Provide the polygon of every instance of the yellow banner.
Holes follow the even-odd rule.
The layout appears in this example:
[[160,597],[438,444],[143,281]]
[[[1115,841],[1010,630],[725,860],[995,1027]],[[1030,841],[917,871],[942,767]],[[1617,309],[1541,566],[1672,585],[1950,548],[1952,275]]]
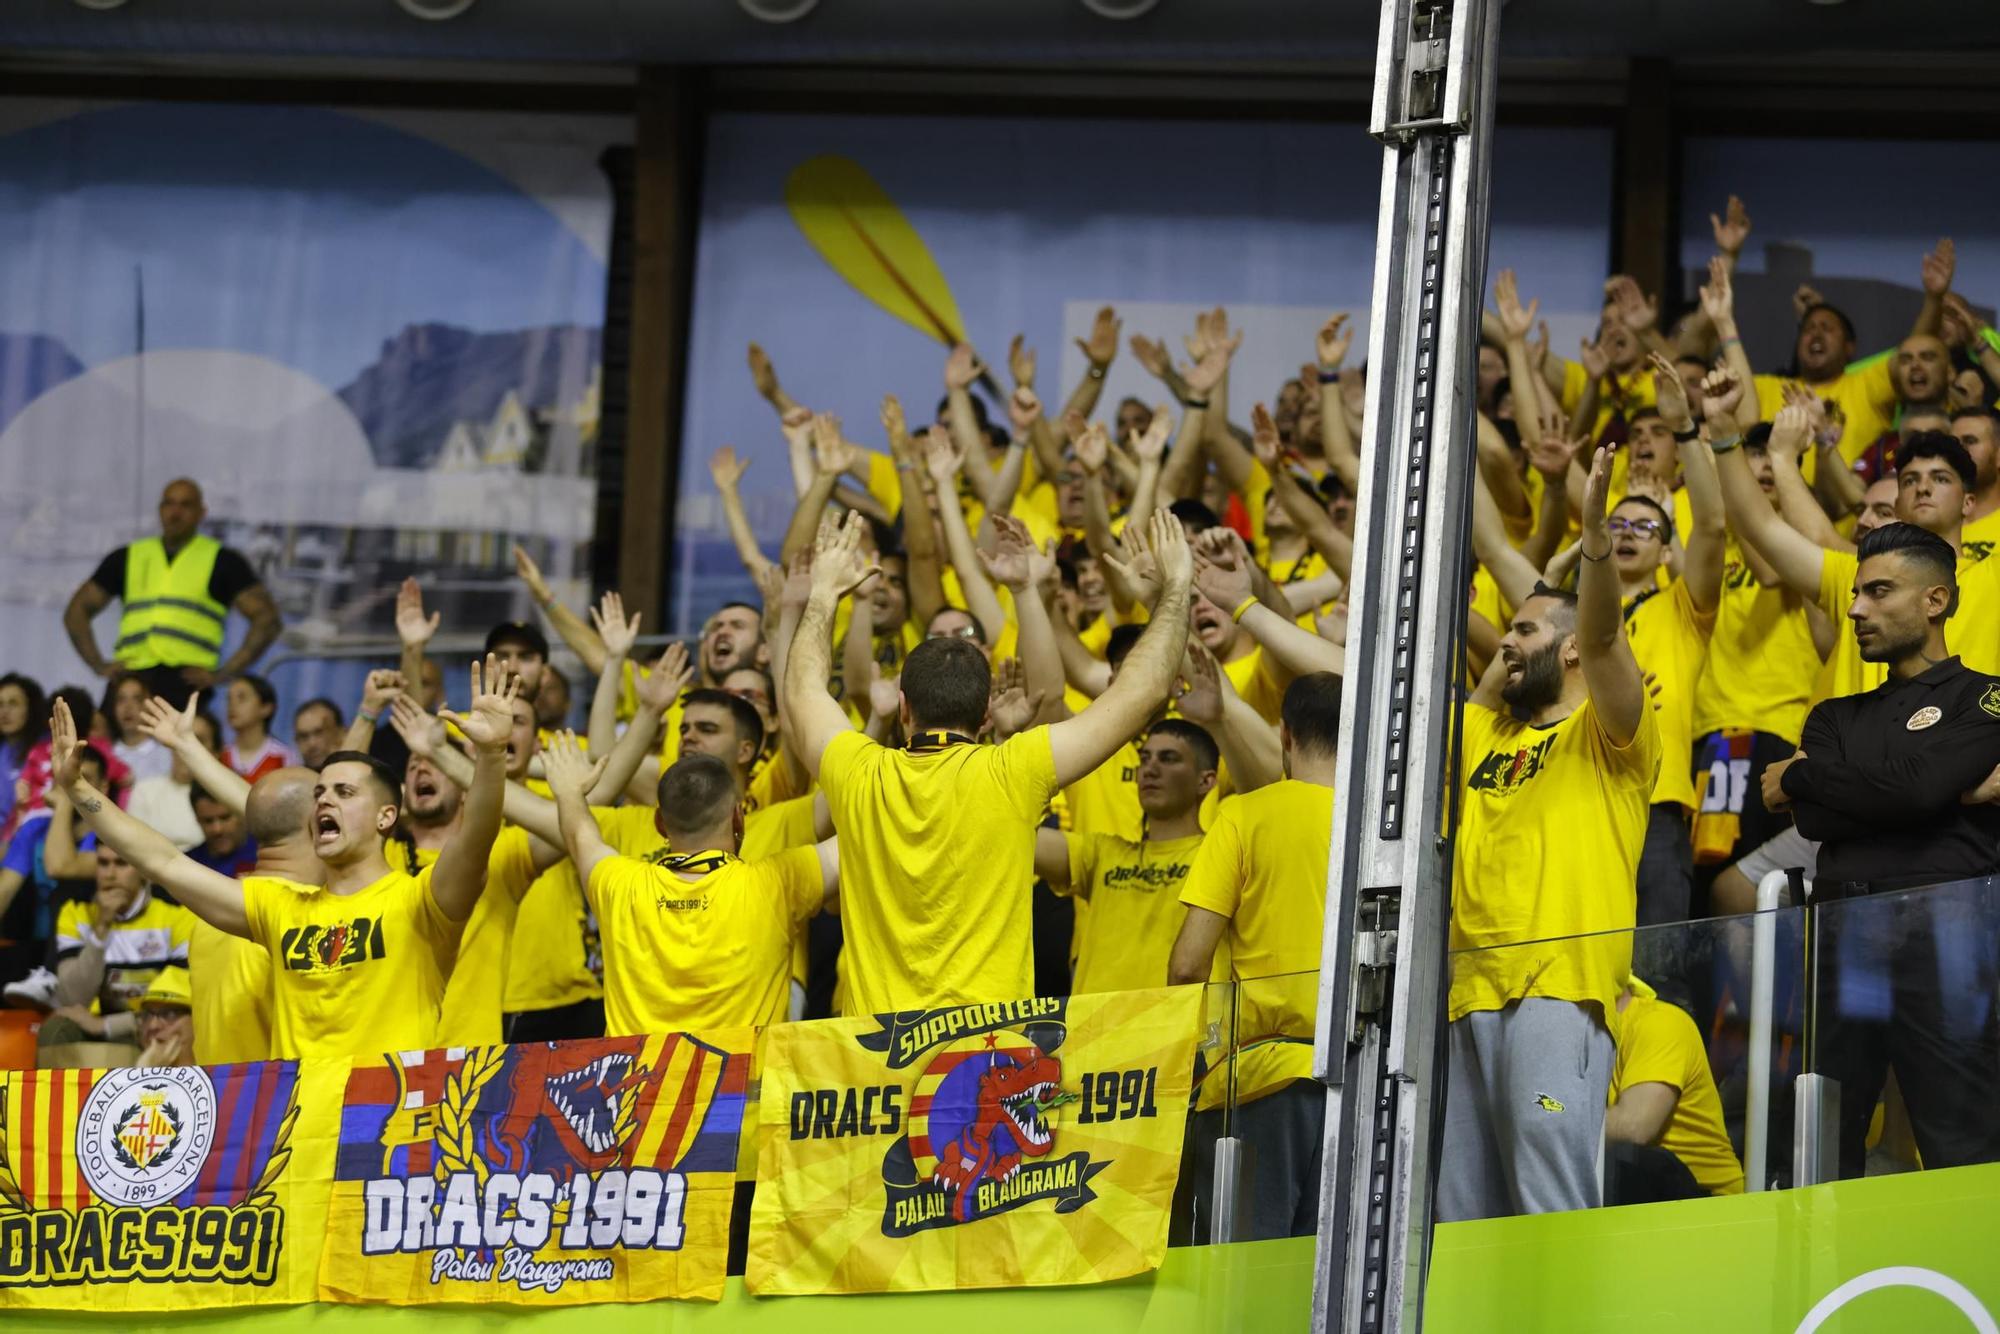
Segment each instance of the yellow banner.
[[762,1133],[746,1283],[757,1294],[894,1291],[1079,1283],[1114,1279],[1156,1268],[1165,1252],[1171,1200],[1179,1168],[1203,988],[1191,987],[972,1006],[779,1026],[767,1031],[760,1100]]
[[133,1312],[300,1303],[314,1298],[344,1062],[269,1062],[233,1066],[9,1072],[0,1101],[0,1306]]
[[754,1031],[747,1029],[409,1053],[383,1067],[355,1067],[340,1098],[339,1144],[320,1282],[321,1298],[343,1302],[569,1304],[685,1298],[721,1299],[739,1132],[743,1120]]

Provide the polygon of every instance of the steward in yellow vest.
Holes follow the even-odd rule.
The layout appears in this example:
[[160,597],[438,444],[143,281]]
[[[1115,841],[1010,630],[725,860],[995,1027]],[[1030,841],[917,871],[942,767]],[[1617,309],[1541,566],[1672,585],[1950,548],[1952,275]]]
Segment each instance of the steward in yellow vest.
[[212,599],[208,587],[222,545],[210,536],[195,534],[172,559],[158,536],[133,542],[126,549],[123,610],[114,654],[120,665],[137,670],[161,666],[199,666],[213,671],[219,664],[228,608]]

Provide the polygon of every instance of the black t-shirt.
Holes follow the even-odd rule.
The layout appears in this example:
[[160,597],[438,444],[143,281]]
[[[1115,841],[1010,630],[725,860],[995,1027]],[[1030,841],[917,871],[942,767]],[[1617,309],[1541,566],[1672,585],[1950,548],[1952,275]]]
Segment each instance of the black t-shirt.
[[[225,546],[218,551],[208,587],[209,597],[225,607],[231,606],[242,592],[262,582],[247,559],[237,550]],[[123,599],[128,547],[120,547],[106,556],[88,580],[115,599]]]

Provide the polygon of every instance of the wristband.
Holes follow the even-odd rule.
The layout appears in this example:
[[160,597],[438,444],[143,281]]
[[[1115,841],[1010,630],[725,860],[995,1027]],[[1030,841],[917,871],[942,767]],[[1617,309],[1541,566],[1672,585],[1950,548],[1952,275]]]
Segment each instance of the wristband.
[[1233,610],[1231,614],[1233,622],[1240,622],[1242,616],[1259,601],[1253,593],[1241,601]]
[[1612,553],[1609,546],[1603,554],[1594,556],[1583,550],[1579,543],[1578,551],[1583,560],[1595,563],[1608,559]]
[[1331,371],[1322,369],[1318,372],[1318,379],[1320,384],[1325,385],[1338,383],[1341,371],[1337,368]]
[[1742,340],[1739,335],[1732,334],[1719,340],[1719,347],[1725,347],[1733,343],[1740,345]]
[[1096,380],[1101,380],[1105,378],[1106,372],[1106,368],[1093,363],[1087,369],[1086,373],[1089,378]]
[[1674,437],[1677,442],[1684,443],[1698,439],[1700,432],[1698,427],[1691,426],[1686,431],[1674,431]]
[[1196,410],[1205,410],[1209,405],[1209,400],[1205,398],[1197,399],[1190,397],[1185,397],[1179,400],[1183,407]]
[[1713,454],[1719,456],[1733,450],[1742,444],[1743,438],[1740,434],[1733,434],[1716,440],[1711,443],[1711,450]]

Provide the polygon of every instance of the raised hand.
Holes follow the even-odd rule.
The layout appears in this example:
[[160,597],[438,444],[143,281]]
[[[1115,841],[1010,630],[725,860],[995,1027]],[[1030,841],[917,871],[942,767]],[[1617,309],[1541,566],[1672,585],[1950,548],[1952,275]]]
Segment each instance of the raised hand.
[[1163,342],[1135,333],[1128,342],[1135,358],[1146,371],[1157,378],[1165,378],[1169,368],[1167,352]]
[[464,713],[441,711],[440,716],[452,723],[481,751],[493,752],[505,747],[513,726],[512,702],[520,693],[520,678],[503,670],[497,657],[489,654],[483,665],[475,660],[470,667],[470,706]]
[[1788,401],[1773,417],[1767,448],[1770,454],[1784,456],[1796,461],[1804,450],[1811,435],[1809,413],[1801,404]]
[[[425,646],[440,627],[442,613],[432,613],[426,618],[420,584],[412,577],[406,577],[399,587],[395,605],[395,624],[400,642],[407,647]],[[546,600],[546,584],[541,582],[540,573],[517,546],[516,551],[517,569],[525,562],[534,575],[529,584],[531,591],[538,600]]]
[[1711,214],[1711,222],[1715,241],[1718,248],[1726,254],[1733,257],[1739,254],[1751,231],[1751,219],[1740,198],[1732,194],[1728,199],[1724,215]]
[[810,598],[812,586],[811,572],[813,551],[808,546],[799,552],[786,570],[781,591],[781,611],[801,612]]
[[910,442],[904,410],[896,395],[890,394],[883,397],[880,410],[880,419],[891,454],[900,462],[907,458]]
[[1161,461],[1164,456],[1168,439],[1173,427],[1173,422],[1167,405],[1161,404],[1154,407],[1148,426],[1141,432],[1134,433],[1129,442],[1141,463]]
[[378,717],[406,689],[404,674],[394,669],[377,669],[369,672],[365,680],[360,706],[360,714],[365,717]]
[[737,490],[749,466],[749,460],[738,456],[732,446],[724,445],[714,452],[709,462],[711,476],[719,492],[730,493]]
[[1225,702],[1218,665],[1203,643],[1191,634],[1186,641],[1180,677],[1176,684],[1176,703],[1182,715],[1189,720],[1205,727],[1214,728],[1222,723]]
[[1251,596],[1252,576],[1246,560],[1240,560],[1236,551],[1227,542],[1210,537],[1217,531],[1212,529],[1200,536],[1192,548],[1194,584],[1207,600],[1226,611],[1233,611]]
[[993,551],[979,550],[976,555],[987,574],[994,582],[1004,585],[1018,594],[1030,586],[1033,575],[1034,542],[1026,526],[1021,520],[1005,513],[990,516],[995,542]]
[[1093,367],[1101,370],[1109,366],[1116,355],[1122,323],[1116,316],[1113,307],[1106,305],[1095,314],[1089,337],[1076,340],[1076,344]]
[[1030,386],[1023,384],[1015,390],[1008,400],[1009,421],[1016,436],[1024,436],[1042,415],[1043,409],[1038,397]]
[[864,462],[860,451],[843,438],[840,419],[832,414],[818,413],[812,418],[812,443],[816,468],[823,474],[836,476],[860,468]]
[[1548,326],[1546,321],[1538,321],[1536,329],[1536,338],[1528,344],[1530,362],[1533,368],[1539,371],[1545,366],[1551,347],[1551,339]]
[[828,515],[823,518],[814,542],[811,581],[813,596],[829,593],[836,599],[843,597],[879,573],[879,569],[862,545],[867,522],[859,512],[849,512],[843,522]]
[[1692,428],[1693,424],[1685,385],[1674,364],[1656,351],[1648,354],[1655,382],[1657,408],[1662,421],[1678,433]]
[[635,684],[635,693],[641,706],[662,715],[674,705],[693,681],[695,675],[686,645],[676,642],[668,645],[650,672],[640,675]]
[[1267,472],[1275,472],[1280,465],[1281,444],[1278,430],[1265,404],[1257,403],[1251,409],[1251,435],[1253,455]]
[[1570,465],[1584,442],[1582,438],[1569,436],[1568,423],[1557,408],[1543,414],[1539,441],[1532,443],[1523,442],[1530,465],[1546,480],[1560,484],[1567,476]]
[[1609,357],[1598,342],[1586,339],[1579,342],[1579,362],[1593,379],[1601,379],[1609,370]]
[[1030,582],[1044,601],[1055,596],[1061,587],[1060,574],[1055,551],[1055,539],[1050,538],[1040,547],[1029,547]]
[[933,425],[923,436],[924,463],[931,476],[940,487],[940,500],[949,494],[947,490],[962,467],[964,458],[963,452],[949,430]]
[[1093,474],[1101,472],[1107,460],[1109,451],[1109,438],[1105,427],[1100,423],[1091,423],[1074,440],[1074,451],[1078,464],[1087,472]]
[[779,382],[771,360],[759,344],[753,342],[748,345],[748,362],[756,390],[761,397],[775,405],[781,393]]
[[1712,372],[1702,382],[1703,413],[1713,427],[1724,424],[1732,434],[1736,410],[1746,389],[1726,367]]
[[196,741],[193,725],[199,702],[199,695],[191,695],[182,710],[172,709],[160,696],[149,696],[142,705],[141,722],[143,732],[170,750],[186,742]]
[[[538,565],[523,547],[517,544],[511,549],[517,575],[537,602],[545,604],[552,601],[552,595]],[[413,594],[416,615],[420,617],[422,613],[421,590],[414,587],[414,580],[405,580],[405,589],[399,589],[397,608],[398,628],[400,636],[404,594],[406,590]],[[435,616],[423,638],[425,643],[438,626]]]
[[1035,377],[1037,361],[1035,352],[1025,346],[1025,336],[1017,333],[1010,342],[1008,361],[1010,375],[1018,389],[1032,389]]
[[609,657],[627,658],[639,634],[642,613],[635,613],[627,618],[624,613],[621,595],[615,591],[607,591],[602,597],[599,606],[589,609],[593,623]]
[[797,457],[810,452],[812,445],[812,428],[814,416],[811,410],[803,406],[796,405],[781,414],[780,423],[781,433],[787,442],[789,456]]
[[1146,533],[1136,531],[1129,524],[1117,543],[1116,554],[1108,550],[1100,556],[1101,561],[1118,574],[1140,603],[1150,607],[1157,603],[1161,587],[1160,568],[1146,545]]
[[871,717],[883,719],[897,719],[900,711],[900,676],[883,676],[879,664],[870,662],[871,676],[868,691],[868,698]]
[[1943,304],[1941,337],[1947,348],[1956,351],[1966,346],[1980,322],[1960,296],[1954,292],[1945,292],[1942,298]]
[[66,701],[59,695],[53,703],[50,722],[50,783],[52,788],[66,790],[80,779],[84,743],[78,733],[77,725]]
[[1025,670],[1017,658],[1007,658],[996,665],[988,713],[995,738],[1004,739],[1027,729],[1039,713],[1043,700],[1042,692],[1027,693]]
[[1332,372],[1339,369],[1350,348],[1353,336],[1347,312],[1336,312],[1322,325],[1316,337],[1316,349],[1318,369],[1323,372]]
[[1166,510],[1158,510],[1150,517],[1147,541],[1152,557],[1159,570],[1163,587],[1169,589],[1186,589],[1192,583],[1193,559],[1185,531],[1179,519]]
[[589,759],[573,731],[565,729],[551,735],[541,748],[544,776],[551,789],[558,797],[569,796],[580,798],[593,789],[604,770],[607,758]]
[[1733,319],[1733,288],[1729,267],[1722,257],[1714,256],[1709,260],[1708,269],[1709,281],[1699,288],[1699,298],[1702,311],[1714,324],[1721,325]]
[[1604,291],[1607,300],[1615,306],[1620,321],[1635,334],[1643,333],[1657,325],[1659,310],[1658,297],[1644,294],[1635,279],[1627,275],[1615,275],[1605,283]]
[[1921,265],[1922,284],[1927,295],[1941,297],[1950,290],[1955,271],[1955,244],[1949,237],[1940,240],[1935,248],[1924,256]]
[[1604,551],[1595,557],[1585,553],[1586,559],[1596,560],[1609,553],[1609,543],[1606,522],[1608,496],[1614,451],[1612,446],[1606,445],[1596,449],[1585,485],[1580,524],[1586,548],[1593,542],[1602,542]]
[[416,700],[406,694],[400,694],[391,701],[391,724],[412,754],[428,760],[433,758],[439,749],[448,744],[448,734],[442,720],[426,712]]
[[1792,295],[1792,302],[1796,319],[1802,322],[1809,311],[1826,303],[1822,294],[1809,284],[1801,283]]
[[1227,372],[1231,358],[1242,342],[1243,334],[1239,331],[1234,335],[1209,345],[1199,360],[1193,366],[1182,369],[1182,377],[1190,391],[1204,395],[1212,391]]
[[1539,299],[1531,300],[1525,308],[1521,305],[1514,270],[1502,269],[1496,279],[1494,292],[1497,317],[1507,338],[1524,341],[1535,323],[1539,308]]
[[953,347],[948,357],[944,373],[945,383],[948,390],[964,390],[977,380],[985,368],[969,344],[961,342]]
[[[1816,392],[1801,383],[1789,382],[1783,388],[1784,405],[1799,407],[1806,415],[1807,429],[1813,439],[1823,440],[1830,427],[1825,403]],[[1837,443],[1838,432],[1833,436]]]

